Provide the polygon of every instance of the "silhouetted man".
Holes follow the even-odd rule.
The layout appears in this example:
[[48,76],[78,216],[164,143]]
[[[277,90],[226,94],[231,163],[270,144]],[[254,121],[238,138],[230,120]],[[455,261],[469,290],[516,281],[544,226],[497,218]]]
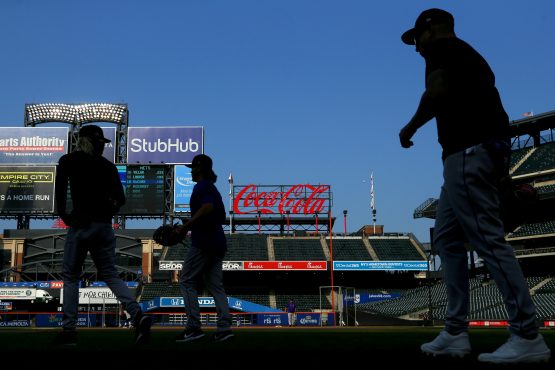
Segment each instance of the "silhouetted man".
[[444,329],[432,342],[421,345],[422,351],[430,354],[463,356],[471,352],[468,336],[469,288],[467,253],[464,243],[467,239],[474,247],[491,273],[503,297],[508,314],[510,339],[494,352],[479,355],[479,361],[498,363],[511,363],[544,361],[550,359],[550,352],[538,330],[535,320],[535,308],[525,280],[512,248],[505,240],[503,223],[500,218],[499,182],[502,177],[508,175],[510,148],[509,121],[495,84],[495,76],[484,58],[465,42],[455,36],[454,19],[451,14],[440,9],[430,9],[419,14],[414,27],[402,35],[402,42],[415,46],[426,62],[426,80],[425,89],[416,112],[408,124],[401,129],[399,136],[402,147],[407,148],[413,145],[411,138],[419,128],[432,119],[436,119],[439,142],[443,148],[444,179],[436,214],[434,244],[440,255],[445,275],[448,301]]
[[[64,248],[63,271],[63,307],[64,313],[63,330],[56,338],[55,342],[62,344],[76,344],[77,340],[76,329],[78,317],[78,305],[79,283],[83,264],[88,251],[96,266],[99,275],[106,283],[131,316],[136,330],[136,343],[145,343],[149,339],[151,318],[143,315],[139,305],[126,285],[119,277],[115,264],[115,254],[116,240],[112,224],[113,216],[125,202],[124,192],[116,166],[102,156],[105,144],[111,141],[104,137],[102,129],[94,125],[87,125],[80,129],[76,151],[60,157],[56,179],[56,198],[58,214],[69,228]],[[66,203],[68,184],[71,194],[72,210],[68,212]]]
[[216,332],[213,337],[213,341],[225,341],[235,336],[230,329],[232,321],[226,294],[223,284],[222,265],[223,259],[227,250],[227,245],[222,226],[226,219],[225,210],[221,196],[215,185],[217,177],[212,168],[212,161],[209,156],[201,154],[194,157],[191,165],[187,165],[191,170],[192,180],[196,182],[190,200],[191,218],[185,222],[181,229],[181,233],[184,237],[191,229],[191,245],[186,254],[180,279],[180,288],[183,295],[187,319],[186,329],[176,338],[176,342],[187,342],[202,338],[205,334],[201,329],[200,310],[198,299],[197,287],[201,279],[204,279],[205,285],[213,296],[217,313]]

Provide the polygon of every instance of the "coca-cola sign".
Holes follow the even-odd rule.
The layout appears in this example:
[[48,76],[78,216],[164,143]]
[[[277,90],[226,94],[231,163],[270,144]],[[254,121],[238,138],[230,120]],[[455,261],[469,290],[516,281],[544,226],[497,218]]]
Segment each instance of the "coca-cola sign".
[[236,215],[247,214],[280,214],[305,215],[324,214],[328,213],[331,205],[331,193],[329,185],[313,185],[307,184],[268,186],[254,185],[233,186],[233,210]]

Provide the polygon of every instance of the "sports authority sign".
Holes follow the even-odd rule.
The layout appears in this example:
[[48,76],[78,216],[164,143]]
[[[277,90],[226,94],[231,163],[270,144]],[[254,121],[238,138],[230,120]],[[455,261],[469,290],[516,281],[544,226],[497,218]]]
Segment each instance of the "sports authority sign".
[[320,214],[327,214],[332,206],[332,194],[329,185],[316,185],[304,184],[290,185],[268,186],[256,185],[253,184],[249,185],[238,185],[233,187],[233,210],[235,215],[250,214],[261,214],[265,215],[272,214],[309,215]]
[[190,164],[194,156],[204,152],[203,144],[204,140],[204,134],[203,127],[129,127],[128,132],[127,159],[128,164]]
[[0,163],[5,164],[53,164],[57,163],[60,157],[68,152],[68,127],[43,127],[39,128],[33,127],[6,127],[0,130]]

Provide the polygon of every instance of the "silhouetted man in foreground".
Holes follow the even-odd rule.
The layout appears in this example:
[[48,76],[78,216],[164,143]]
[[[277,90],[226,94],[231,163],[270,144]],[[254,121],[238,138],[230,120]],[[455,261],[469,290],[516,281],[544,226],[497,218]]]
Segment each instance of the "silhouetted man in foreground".
[[471,351],[468,335],[469,285],[467,253],[464,243],[467,239],[483,259],[502,295],[508,314],[510,339],[494,352],[480,354],[477,360],[494,363],[512,363],[546,361],[550,359],[550,352],[538,330],[535,320],[535,308],[525,280],[512,248],[505,240],[503,223],[500,218],[500,179],[508,174],[510,150],[509,121],[495,85],[495,77],[486,61],[467,43],[456,37],[454,30],[454,17],[449,13],[439,9],[430,9],[419,14],[414,27],[402,35],[402,42],[415,46],[426,62],[426,80],[425,91],[414,116],[400,131],[399,136],[402,147],[407,148],[413,145],[411,139],[419,127],[436,118],[439,141],[443,149],[444,179],[436,215],[434,245],[439,252],[444,270],[448,301],[444,329],[433,341],[420,346],[423,352],[436,355],[464,356]]
[[[78,317],[78,305],[79,283],[84,261],[89,252],[97,268],[99,277],[106,283],[130,315],[136,330],[136,343],[147,343],[150,334],[151,318],[143,315],[139,305],[126,285],[119,277],[115,265],[115,254],[116,240],[112,224],[113,216],[125,202],[124,192],[116,166],[102,156],[105,144],[111,141],[104,137],[102,129],[94,125],[87,125],[80,129],[76,151],[60,157],[56,180],[56,198],[58,214],[69,228],[64,248],[63,271],[63,307],[64,313],[63,330],[56,338],[55,343],[69,345],[77,343],[76,329]],[[68,184],[70,190],[73,209],[69,212],[66,204]]]

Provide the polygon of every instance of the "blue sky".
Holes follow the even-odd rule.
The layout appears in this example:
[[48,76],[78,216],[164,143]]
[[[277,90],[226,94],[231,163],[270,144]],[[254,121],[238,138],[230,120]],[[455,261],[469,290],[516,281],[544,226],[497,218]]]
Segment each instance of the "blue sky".
[[[411,218],[415,208],[429,197],[437,197],[442,181],[441,150],[438,144],[434,120],[417,133],[414,147],[407,151],[398,144],[398,130],[411,118],[423,90],[424,62],[420,56],[400,41],[400,34],[412,26],[420,11],[437,6],[454,13],[457,35],[475,47],[489,62],[496,75],[501,96],[510,119],[519,119],[526,110],[539,113],[555,109],[555,81],[553,36],[555,32],[555,4],[552,0],[382,1],[270,0],[152,1],[79,1],[5,0],[0,3],[0,30],[3,37],[0,64],[0,126],[23,126],[24,104],[53,102],[74,103],[97,102],[127,103],[130,111],[130,126],[173,125],[201,125],[205,127],[205,151],[214,158],[220,192],[227,197],[229,172],[233,173],[236,184],[279,184],[312,183],[330,184],[335,197],[333,210],[338,219],[334,232],[343,232],[342,211],[347,209],[349,232],[371,223],[369,188],[370,172],[374,172],[378,224],[384,224],[386,232],[414,232],[421,242],[428,242],[431,220]],[[15,227],[15,223],[3,221],[4,227]]]

